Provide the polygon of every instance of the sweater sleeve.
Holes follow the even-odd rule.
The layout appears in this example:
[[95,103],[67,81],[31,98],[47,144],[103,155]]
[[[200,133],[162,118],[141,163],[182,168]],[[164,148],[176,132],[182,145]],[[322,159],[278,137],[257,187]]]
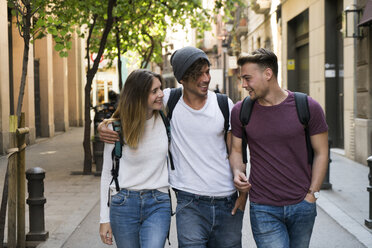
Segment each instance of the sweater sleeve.
[[[100,223],[106,223],[110,222],[109,213],[109,208],[107,204],[108,203],[109,189],[110,183],[112,178],[111,174],[112,162],[111,154],[113,149],[114,149],[114,144],[110,144],[106,143],[104,145],[103,159],[103,163],[101,176],[100,195]],[[108,126],[111,128],[112,130],[112,126]]]

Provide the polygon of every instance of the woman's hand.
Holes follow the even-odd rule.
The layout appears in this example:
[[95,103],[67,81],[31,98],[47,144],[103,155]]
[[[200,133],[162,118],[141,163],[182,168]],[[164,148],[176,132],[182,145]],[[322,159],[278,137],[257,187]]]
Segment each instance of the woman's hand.
[[113,244],[112,234],[112,230],[110,224],[111,223],[101,223],[100,225],[100,229],[99,231],[102,242],[106,244],[111,245]]

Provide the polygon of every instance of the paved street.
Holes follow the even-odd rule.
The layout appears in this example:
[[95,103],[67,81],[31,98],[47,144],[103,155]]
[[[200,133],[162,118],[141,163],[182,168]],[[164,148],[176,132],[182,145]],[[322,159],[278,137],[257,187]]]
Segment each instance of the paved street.
[[[82,146],[83,128],[71,128],[68,132],[59,134],[50,139],[41,140],[26,149],[26,168],[40,166],[46,171],[45,186],[45,196],[47,200],[45,207],[45,228],[49,233],[49,239],[38,246],[38,248],[45,247],[55,248],[59,247],[84,248],[106,247],[101,242],[98,235],[99,205],[99,184],[100,178],[92,175],[71,175],[71,171],[82,171],[83,165],[83,150]],[[372,233],[364,225],[364,219],[368,217],[368,196],[366,189],[368,182],[368,167],[351,161],[336,153],[332,153],[331,176],[332,190],[322,191],[321,197],[318,201],[318,214],[310,247],[328,248],[339,247],[372,247]],[[244,218],[243,241],[243,247],[255,247],[250,230],[248,213]],[[0,160],[0,184],[2,188],[7,159],[4,155]],[[175,224],[173,222],[170,237],[172,245],[167,247],[177,247]],[[26,233],[28,233],[28,213],[26,213]],[[173,216],[172,221],[176,221]]]

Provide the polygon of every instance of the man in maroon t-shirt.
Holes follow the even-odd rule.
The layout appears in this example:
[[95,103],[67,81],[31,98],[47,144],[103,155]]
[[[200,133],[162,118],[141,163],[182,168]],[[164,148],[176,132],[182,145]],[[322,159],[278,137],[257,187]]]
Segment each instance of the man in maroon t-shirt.
[[232,137],[232,150],[230,156],[230,162],[234,176],[234,182],[237,189],[243,192],[249,192],[251,225],[254,238],[258,247],[308,247],[316,215],[316,200],[328,166],[328,129],[322,108],[316,101],[308,97],[310,115],[309,128],[311,142],[314,152],[313,164],[308,164],[306,141],[304,129],[298,118],[293,92],[280,88],[277,81],[278,66],[276,55],[267,49],[259,48],[250,55],[239,58],[238,62],[242,83],[242,87],[246,89],[254,103],[249,122],[244,131],[246,134],[250,152],[250,161],[251,167],[249,181],[246,176],[246,166],[242,161],[242,143],[243,131],[239,116],[242,102],[238,102],[234,107],[231,114]]

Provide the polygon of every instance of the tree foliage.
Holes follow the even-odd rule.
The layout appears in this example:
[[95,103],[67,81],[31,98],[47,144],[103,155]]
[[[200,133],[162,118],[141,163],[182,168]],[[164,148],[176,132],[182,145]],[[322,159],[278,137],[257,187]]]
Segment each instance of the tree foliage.
[[[54,39],[58,41],[55,48],[64,56],[70,45],[69,40],[74,30],[86,40],[87,78],[85,90],[85,121],[84,144],[84,172],[90,173],[91,169],[90,132],[90,92],[93,79],[98,69],[99,60],[104,52],[107,58],[114,59],[129,51],[137,53],[140,63],[140,67],[147,67],[150,61],[157,63],[162,63],[162,50],[167,31],[171,27],[176,24],[183,26],[190,22],[191,27],[198,30],[198,34],[202,35],[204,30],[210,30],[213,19],[213,15],[225,6],[229,8],[237,8],[239,0],[215,0],[215,9],[211,10],[203,8],[202,0],[109,0],[105,1],[95,0],[54,0],[51,9],[51,17],[47,17],[48,32],[53,34]],[[89,57],[90,53],[96,53],[97,57],[91,66]]]

